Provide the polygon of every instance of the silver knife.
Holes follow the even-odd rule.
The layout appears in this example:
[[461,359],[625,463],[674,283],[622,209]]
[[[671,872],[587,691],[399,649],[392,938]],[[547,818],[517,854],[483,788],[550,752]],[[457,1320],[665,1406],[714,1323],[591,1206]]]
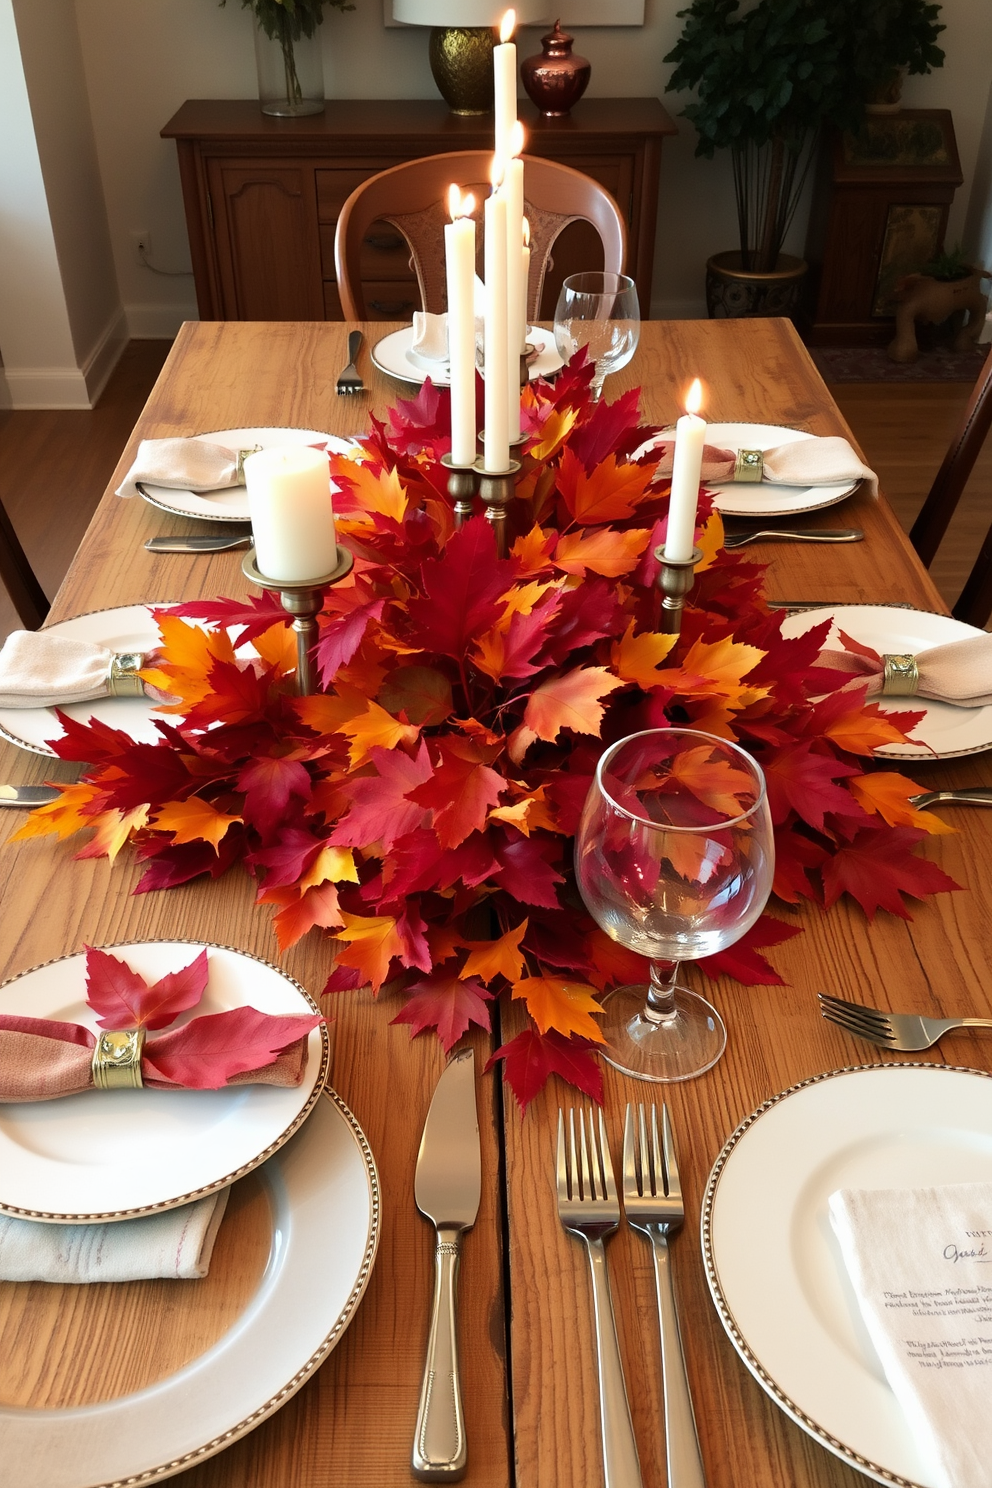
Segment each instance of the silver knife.
[[467,1463],[467,1446],[458,1367],[456,1316],[457,1275],[462,1236],[475,1222],[481,1195],[481,1152],[476,1101],[474,1049],[456,1052],[439,1079],[429,1109],[418,1154],[415,1182],[415,1198],[419,1211],[437,1227],[434,1299],[412,1457],[412,1473],[423,1482],[455,1482],[463,1477]]
[[144,545],[146,549],[153,552],[182,553],[217,552],[250,547],[253,540],[251,533],[220,536],[209,534],[183,536],[156,536],[147,540]]
[[28,809],[53,802],[58,799],[61,793],[57,788],[44,785],[0,785],[0,807],[17,807]]

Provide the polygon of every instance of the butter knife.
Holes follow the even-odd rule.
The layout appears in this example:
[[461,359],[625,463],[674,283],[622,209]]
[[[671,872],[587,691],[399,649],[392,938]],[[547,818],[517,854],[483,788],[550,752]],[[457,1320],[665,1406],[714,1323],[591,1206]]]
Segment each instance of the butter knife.
[[27,809],[50,803],[58,799],[61,793],[57,788],[44,785],[0,785],[0,807],[16,807]]
[[456,1316],[457,1278],[462,1236],[475,1222],[481,1195],[481,1152],[475,1089],[475,1057],[472,1048],[456,1052],[439,1079],[427,1116],[416,1165],[415,1196],[418,1209],[436,1228],[435,1285],[425,1367],[412,1456],[412,1473],[424,1482],[455,1482],[463,1477],[467,1464],[467,1446],[458,1367]]
[[147,540],[144,545],[146,549],[152,552],[183,553],[217,552],[250,547],[253,541],[251,532],[219,536],[212,534],[182,535],[172,536],[158,535]]

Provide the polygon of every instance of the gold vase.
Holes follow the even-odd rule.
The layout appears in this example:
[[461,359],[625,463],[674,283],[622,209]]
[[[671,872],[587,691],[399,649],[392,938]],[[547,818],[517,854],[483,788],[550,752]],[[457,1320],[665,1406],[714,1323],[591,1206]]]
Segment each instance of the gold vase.
[[491,112],[494,106],[493,53],[495,34],[491,27],[435,27],[430,33],[429,56],[432,73],[439,91],[454,113],[462,115],[473,115]]

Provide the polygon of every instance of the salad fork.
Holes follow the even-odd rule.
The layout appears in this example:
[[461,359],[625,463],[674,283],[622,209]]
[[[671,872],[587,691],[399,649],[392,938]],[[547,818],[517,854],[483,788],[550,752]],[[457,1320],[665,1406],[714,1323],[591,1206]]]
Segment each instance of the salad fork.
[[361,331],[351,331],[348,338],[348,348],[349,362],[338,377],[336,385],[337,395],[354,394],[364,392],[365,386],[355,364],[357,356],[362,344],[363,337]]
[[725,533],[724,547],[729,550],[757,541],[774,541],[820,543],[850,543],[863,541],[864,533],[859,529],[810,529],[805,531],[781,529],[756,529],[745,531],[733,531]]
[[968,1017],[952,1019],[936,1019],[918,1015],[888,1013],[819,993],[820,1010],[823,1017],[854,1036],[862,1038],[881,1047],[903,1052],[924,1050],[932,1046],[946,1033],[954,1029],[969,1027],[992,1027],[992,1019]]
[[706,1488],[704,1471],[686,1369],[672,1279],[667,1239],[684,1224],[684,1207],[670,1121],[666,1105],[662,1105],[662,1136],[659,1144],[657,1107],[650,1107],[650,1142],[645,1117],[645,1107],[639,1104],[636,1119],[632,1105],[626,1105],[623,1154],[624,1209],[628,1223],[645,1235],[653,1249],[661,1344],[668,1480],[669,1488]]
[[641,1488],[642,1480],[621,1361],[603,1240],[619,1229],[620,1208],[602,1111],[598,1113],[598,1133],[591,1108],[588,1112],[580,1108],[577,1123],[575,1110],[569,1110],[569,1139],[566,1145],[564,1114],[558,1111],[556,1178],[559,1217],[565,1230],[585,1243],[591,1268],[597,1350],[601,1428],[605,1488]]

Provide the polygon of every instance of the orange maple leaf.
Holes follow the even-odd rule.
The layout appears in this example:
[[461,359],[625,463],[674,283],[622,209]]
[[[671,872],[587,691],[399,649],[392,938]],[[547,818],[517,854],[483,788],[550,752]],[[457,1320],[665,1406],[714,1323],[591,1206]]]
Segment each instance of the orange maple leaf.
[[512,986],[512,998],[525,1000],[529,1012],[543,1035],[553,1028],[566,1036],[575,1034],[603,1044],[605,1039],[593,1016],[604,1011],[588,985],[553,976],[534,976],[515,981]]
[[107,856],[112,863],[133,832],[139,831],[147,823],[148,809],[147,805],[141,805],[126,813],[112,809],[90,818],[88,823],[96,828],[93,839],[75,855],[79,860]]
[[278,672],[283,675],[295,672],[298,661],[297,637],[290,626],[278,622],[251,643],[255,651],[267,665],[277,668]]
[[829,722],[824,729],[824,733],[843,750],[851,753],[869,755],[883,744],[907,742],[907,736],[894,720],[877,711],[877,705],[871,704],[866,707],[859,706]]
[[648,631],[635,637],[634,632],[635,621],[631,620],[622,639],[612,645],[611,662],[617,674],[625,681],[634,682],[646,692],[666,679],[656,669],[671,650],[678,638],[674,635],[663,635]]
[[375,996],[387,975],[391,960],[403,952],[405,944],[398,932],[396,919],[389,916],[354,916],[342,910],[343,928],[337,930],[336,939],[347,943],[337,952],[337,960],[356,969],[368,981]]
[[542,427],[540,441],[527,450],[527,456],[544,465],[551,459],[574,426],[578,415],[578,409],[573,406],[562,409],[552,409]]
[[697,639],[690,648],[683,662],[685,670],[701,680],[685,689],[691,695],[714,695],[724,699],[728,708],[742,709],[768,694],[769,688],[748,686],[742,680],[754,669],[766,653],[758,648],[734,641],[730,635],[714,642]]
[[82,829],[96,825],[97,816],[93,814],[85,814],[85,808],[102,793],[99,786],[88,784],[73,784],[61,786],[61,793],[57,800],[34,809],[20,828],[13,833],[10,840],[23,840],[55,833],[61,841]]
[[605,528],[595,531],[580,531],[562,536],[556,546],[553,559],[555,566],[571,574],[582,576],[589,570],[607,577],[617,577],[633,571],[650,538],[650,529],[633,529],[621,531]]
[[523,719],[523,728],[546,742],[554,742],[564,727],[581,734],[599,735],[604,709],[601,699],[625,684],[603,667],[578,668],[551,678],[535,689],[528,700]]
[[850,777],[847,783],[851,793],[864,809],[880,816],[891,826],[907,825],[922,829],[932,834],[954,833],[958,830],[943,820],[910,804],[910,797],[919,793],[919,784],[896,772],[881,771],[861,776]]
[[273,917],[272,924],[280,949],[286,951],[314,926],[337,931],[343,923],[336,887],[333,883],[326,882],[309,888],[297,898],[297,888],[274,888],[265,893],[265,899],[283,906]]
[[420,735],[420,726],[401,723],[373,700],[369,700],[364,711],[340,724],[337,731],[343,733],[351,740],[350,761],[353,768],[359,765],[366,757],[371,749],[376,746],[392,749],[401,744],[414,744]]
[[344,723],[364,712],[367,705],[367,697],[358,691],[340,687],[331,693],[322,693],[288,699],[290,706],[304,724],[323,735],[339,731]]
[[[712,760],[712,746],[706,745],[686,750],[674,756],[671,763],[671,775],[700,801],[729,818],[738,817],[753,800],[755,794],[753,780],[746,771],[725,759]],[[746,799],[742,806],[742,796]]]
[[549,566],[549,554],[554,545],[555,534],[542,529],[539,525],[535,524],[528,533],[517,538],[511,547],[510,554],[521,577],[540,572]]
[[398,523],[403,521],[408,507],[408,498],[396,470],[374,469],[368,464],[355,464],[347,469],[347,478],[353,485],[352,498],[364,512],[379,514]]
[[225,629],[212,630],[190,624],[166,611],[158,611],[156,618],[164,649],[168,654],[168,659],[139,673],[145,681],[178,699],[177,703],[156,705],[158,711],[169,713],[185,713],[210,693],[209,672],[216,661],[235,663],[234,650],[230,635]]
[[720,551],[724,547],[725,531],[721,515],[714,509],[701,529],[698,545],[704,556],[694,569],[697,574],[704,571],[710,567]]
[[359,877],[352,850],[348,848],[333,846],[325,846],[321,850],[307,874],[300,881],[299,887],[304,890],[321,885],[328,881],[338,882],[359,882]]
[[511,983],[518,979],[525,964],[525,957],[519,946],[528,928],[529,919],[525,918],[517,927],[508,931],[496,940],[485,942],[464,942],[470,953],[460,973],[462,980],[475,974],[488,986],[497,976],[502,976]]
[[550,811],[546,801],[545,786],[540,786],[532,792],[528,792],[513,804],[495,808],[488,813],[487,821],[502,821],[513,825],[525,836],[529,836],[532,830],[540,828],[561,834],[561,829]]
[[219,853],[219,845],[233,823],[244,820],[240,815],[229,815],[219,811],[210,803],[195,795],[184,801],[169,802],[157,810],[149,824],[157,831],[173,832],[174,846],[200,840],[208,842],[214,847],[215,853]]
[[558,487],[567,508],[574,520],[584,525],[596,525],[626,518],[632,515],[636,506],[647,496],[655,496],[650,484],[654,471],[652,467],[617,462],[615,454],[608,455],[588,474],[579,458],[567,447],[563,452],[558,474]]

